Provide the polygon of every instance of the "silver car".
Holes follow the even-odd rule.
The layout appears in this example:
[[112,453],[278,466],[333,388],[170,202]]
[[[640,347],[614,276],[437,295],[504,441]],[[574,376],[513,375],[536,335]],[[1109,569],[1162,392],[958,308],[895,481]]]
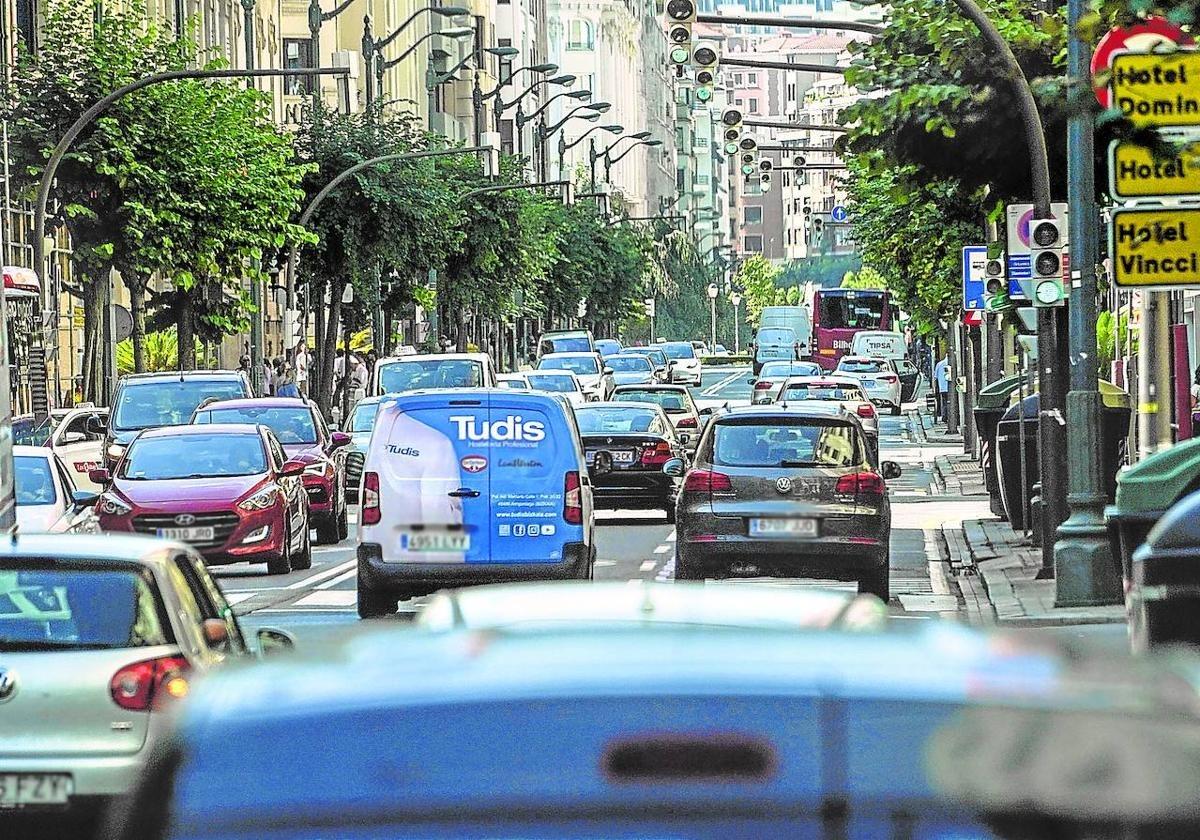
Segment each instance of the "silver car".
[[878,440],[879,435],[878,414],[874,405],[863,390],[861,384],[856,380],[844,377],[824,376],[802,376],[789,378],[780,388],[775,403],[797,403],[811,401],[832,401],[840,404],[849,412],[857,416],[867,434]]
[[351,435],[351,444],[347,447],[346,462],[345,492],[348,503],[357,503],[359,499],[364,460],[369,446],[370,438],[378,408],[384,397],[376,396],[360,400],[352,410],[346,430]]
[[885,480],[901,475],[899,465],[885,461],[878,470],[859,421],[852,415],[831,416],[797,407],[777,405],[739,409],[715,416],[706,429],[677,501],[675,573],[676,580],[701,580],[712,577],[743,576],[810,577],[857,581],[859,592],[873,594],[886,601],[890,593],[889,556],[891,512]]
[[680,441],[689,453],[694,453],[704,424],[698,408],[687,386],[670,384],[619,385],[611,396],[611,401],[655,403],[663,409],[670,420]]
[[[31,535],[0,541],[0,810],[64,809],[79,817],[131,790],[147,754],[168,732],[168,711],[189,693],[190,683],[211,669],[250,654],[232,611],[197,551],[180,544],[134,536],[106,535],[102,542],[91,536]],[[279,631],[259,631],[263,646],[290,647],[290,639]]]

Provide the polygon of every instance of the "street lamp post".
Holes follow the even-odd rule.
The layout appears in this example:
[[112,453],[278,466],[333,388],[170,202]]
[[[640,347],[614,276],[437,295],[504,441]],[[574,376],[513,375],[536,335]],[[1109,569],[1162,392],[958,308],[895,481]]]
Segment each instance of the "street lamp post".
[[[612,134],[619,135],[623,133],[624,127],[618,124],[594,126],[569,143],[566,140],[566,133],[560,134],[558,150],[559,160],[559,172],[565,168],[565,153],[597,131],[605,131]],[[594,151],[594,138],[590,141],[592,150]],[[590,187],[594,190],[594,184]]]
[[547,126],[544,113],[537,129],[542,179],[546,178],[547,161],[546,144],[547,140],[573,119],[578,118],[593,122],[597,122],[604,113],[611,109],[611,104],[606,102],[579,105],[570,111],[558,122],[551,126]]
[[739,311],[739,307],[743,297],[735,290],[730,295],[730,301],[733,307],[734,313],[734,319],[735,343],[734,352],[736,356],[740,351]]
[[663,146],[663,141],[654,139],[652,140],[640,140],[626,148],[621,154],[614,158],[606,152],[605,156],[605,178],[606,182],[611,180],[611,167],[618,163],[632,151],[640,146],[652,147]]
[[711,350],[716,344],[716,300],[720,290],[715,282],[708,285],[707,290],[707,294],[710,300],[711,319],[710,342],[709,346]]
[[524,150],[523,133],[519,127],[529,121],[524,116],[523,99],[535,91],[542,85],[552,85],[568,87],[576,81],[577,76],[573,74],[565,74],[549,78],[537,79],[513,99],[508,102],[504,102],[501,95],[497,92],[497,104],[495,109],[498,131],[502,114],[511,108],[516,107],[517,111],[514,121],[515,144],[517,149],[518,157],[524,157]]
[[[310,33],[311,59],[315,64],[320,64],[320,33],[323,23],[332,20],[348,9],[356,0],[343,0],[328,12],[324,12],[321,7],[321,0],[310,0],[308,12],[308,20]],[[314,84],[312,95],[312,106],[315,113],[321,97],[320,84]],[[294,71],[287,75],[297,75]]]
[[374,39],[372,35],[370,15],[364,16],[364,33],[362,43],[363,62],[365,75],[366,101],[368,105],[373,103],[376,92],[382,97],[382,87],[375,91],[372,84],[376,61],[382,50],[401,34],[422,14],[428,13],[449,18],[470,15],[470,9],[462,6],[427,6],[416,10],[389,35],[380,39]]
[[456,27],[441,30],[433,30],[423,35],[396,58],[391,60],[385,60],[381,52],[377,51],[375,61],[375,70],[376,82],[380,90],[382,90],[384,75],[386,71],[400,64],[417,50],[422,43],[436,36],[443,36],[458,39],[475,33],[475,28],[470,26]]

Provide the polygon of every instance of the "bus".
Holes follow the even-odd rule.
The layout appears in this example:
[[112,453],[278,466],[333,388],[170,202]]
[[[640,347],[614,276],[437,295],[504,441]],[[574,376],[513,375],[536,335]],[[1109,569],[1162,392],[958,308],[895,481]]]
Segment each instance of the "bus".
[[812,311],[813,360],[826,370],[834,370],[843,355],[849,352],[856,333],[867,330],[893,330],[894,317],[889,291],[837,288],[815,290]]

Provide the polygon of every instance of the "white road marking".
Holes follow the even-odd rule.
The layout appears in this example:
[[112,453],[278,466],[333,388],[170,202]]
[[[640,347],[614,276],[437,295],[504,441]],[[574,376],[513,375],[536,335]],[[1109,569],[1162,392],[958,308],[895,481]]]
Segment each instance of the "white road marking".
[[318,582],[345,572],[347,570],[355,567],[357,561],[353,559],[339,564],[306,577],[287,586],[288,589],[300,589],[309,588]]
[[654,550],[654,554],[661,554],[669,552],[673,549],[669,544],[658,545]]
[[357,573],[357,568],[351,568],[343,573],[316,586],[316,590],[327,590],[332,588],[342,582],[350,579],[356,577]]
[[260,592],[266,590],[254,590],[256,591],[230,592],[225,593],[227,602],[232,606],[248,600]]
[[666,538],[668,542],[672,542],[676,541],[677,534],[673,529]]
[[716,396],[721,389],[739,379],[745,377],[746,369],[742,369],[706,388],[701,392],[701,396],[712,397]]
[[615,566],[617,561],[613,560],[599,559],[595,561],[595,567],[608,567]]
[[639,568],[639,572],[648,572],[653,570],[657,566],[657,561],[653,560],[647,560],[643,561]]
[[302,607],[348,607],[356,605],[357,593],[353,591],[341,590],[337,591],[317,591],[309,594],[294,602],[293,606]]

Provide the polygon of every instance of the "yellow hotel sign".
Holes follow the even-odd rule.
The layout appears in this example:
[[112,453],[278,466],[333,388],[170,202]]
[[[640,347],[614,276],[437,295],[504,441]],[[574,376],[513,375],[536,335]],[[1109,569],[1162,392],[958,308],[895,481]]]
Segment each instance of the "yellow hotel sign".
[[1114,141],[1109,147],[1108,167],[1109,173],[1109,193],[1117,202],[1160,197],[1180,197],[1200,194],[1200,140],[1194,133],[1186,139],[1166,136],[1166,140],[1174,140],[1179,144],[1176,152],[1169,156],[1156,158],[1150,149],[1127,141]]
[[1114,209],[1110,231],[1110,253],[1112,257],[1114,283],[1121,287],[1161,288],[1200,287],[1200,209],[1168,208],[1131,208]]
[[1116,53],[1112,59],[1111,76],[1112,101],[1136,126],[1200,126],[1200,53],[1189,50],[1180,50],[1169,53]]

